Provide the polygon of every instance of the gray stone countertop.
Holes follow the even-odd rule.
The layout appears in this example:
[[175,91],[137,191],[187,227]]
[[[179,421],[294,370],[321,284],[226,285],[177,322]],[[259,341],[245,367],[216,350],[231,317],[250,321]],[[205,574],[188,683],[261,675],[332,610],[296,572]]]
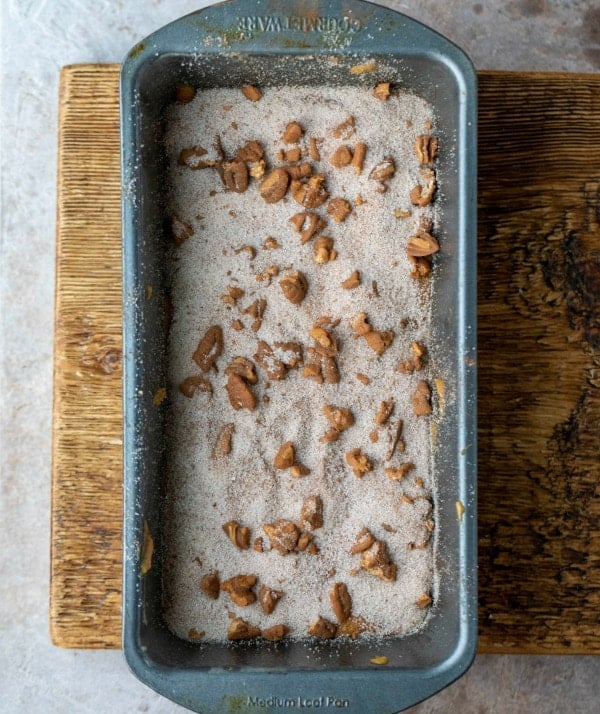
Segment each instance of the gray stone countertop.
[[[174,712],[183,710],[144,687],[128,671],[119,651],[62,651],[51,644],[48,631],[49,518],[55,226],[58,73],[63,65],[86,62],[119,62],[138,40],[170,21],[207,4],[204,0],[2,0],[2,207],[0,345],[2,367],[0,388],[4,405],[1,416],[0,547],[0,712],[35,714],[69,713]],[[525,69],[600,73],[600,5],[592,0],[500,0],[496,2],[472,2],[465,0],[394,0],[382,3],[414,17],[449,37],[468,53],[478,69]],[[596,712],[600,675],[600,657],[487,656],[479,656],[465,678],[411,711],[421,713],[444,712],[512,714]]]

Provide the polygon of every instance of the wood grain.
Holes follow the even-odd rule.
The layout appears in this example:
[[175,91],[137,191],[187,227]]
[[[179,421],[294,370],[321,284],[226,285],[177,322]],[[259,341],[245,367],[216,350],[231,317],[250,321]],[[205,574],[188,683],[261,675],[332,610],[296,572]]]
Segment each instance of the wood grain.
[[[600,76],[480,72],[479,275],[479,414],[480,652],[600,653],[600,351]],[[57,260],[50,623],[53,642],[64,647],[116,647],[120,646],[121,566],[121,310],[118,103],[118,66],[84,65],[64,69],[61,81]]]

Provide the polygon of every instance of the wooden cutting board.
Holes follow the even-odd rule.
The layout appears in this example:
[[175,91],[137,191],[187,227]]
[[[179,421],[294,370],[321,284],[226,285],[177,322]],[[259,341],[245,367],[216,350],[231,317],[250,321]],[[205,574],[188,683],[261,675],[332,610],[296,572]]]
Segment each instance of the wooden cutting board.
[[[600,75],[485,72],[479,74],[479,441],[480,653],[600,653]],[[52,640],[61,647],[119,647],[121,622],[122,453],[121,278],[118,65],[79,65],[62,70],[60,96],[56,285],[50,623]]]

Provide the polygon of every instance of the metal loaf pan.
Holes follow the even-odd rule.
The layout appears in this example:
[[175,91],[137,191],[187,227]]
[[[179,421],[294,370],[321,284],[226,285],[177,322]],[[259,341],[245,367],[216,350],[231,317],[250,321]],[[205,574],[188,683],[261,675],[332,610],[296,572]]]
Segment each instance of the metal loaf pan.
[[[124,445],[125,512],[123,644],[126,660],[137,677],[155,690],[192,710],[207,712],[276,711],[294,708],[339,708],[358,713],[399,711],[435,693],[461,675],[473,661],[476,639],[476,83],[472,64],[456,46],[426,27],[398,13],[359,0],[304,1],[234,0],[201,10],[167,26],[134,47],[123,65],[121,82],[124,273],[125,422]],[[165,409],[153,406],[153,394],[165,381],[166,341],[163,226],[165,167],[162,139],[162,114],[177,84],[187,82],[199,87],[258,85],[339,85],[356,83],[369,87],[380,81],[393,81],[433,104],[438,135],[445,150],[438,167],[443,221],[438,234],[443,249],[436,262],[432,309],[432,359],[446,380],[446,403],[435,424],[434,470],[437,479],[435,556],[439,576],[436,603],[424,629],[413,635],[372,642],[303,643],[230,645],[195,644],[176,638],[164,624],[161,605],[161,492],[165,463]],[[145,524],[153,537],[154,551],[151,570],[142,575],[141,556]],[[349,67],[376,59],[382,69],[366,75],[350,73]],[[374,655],[387,655],[390,664],[382,668],[369,662]],[[153,285],[153,299],[144,299],[146,285]],[[457,517],[457,501],[465,505],[464,516]]]

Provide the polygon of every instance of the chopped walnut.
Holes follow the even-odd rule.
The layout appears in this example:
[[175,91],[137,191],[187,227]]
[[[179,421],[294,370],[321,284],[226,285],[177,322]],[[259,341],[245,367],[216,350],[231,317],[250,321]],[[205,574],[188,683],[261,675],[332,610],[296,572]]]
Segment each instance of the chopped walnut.
[[333,133],[334,138],[345,140],[349,139],[354,133],[355,129],[355,120],[353,116],[350,116],[343,122],[334,128]]
[[221,301],[233,307],[237,306],[237,300],[244,295],[244,290],[236,286],[228,285],[227,288],[227,294],[221,295]]
[[253,260],[256,256],[256,249],[250,245],[246,244],[234,250],[234,253],[237,255],[245,251],[250,256],[250,260]]
[[194,230],[191,224],[179,219],[176,215],[172,214],[170,217],[170,234],[172,239],[176,245],[181,245],[194,234]]
[[244,329],[244,325],[242,321],[240,319],[236,319],[230,324],[231,328],[237,331],[241,331]]
[[327,213],[338,223],[343,223],[352,210],[352,207],[348,201],[342,198],[334,198],[329,201],[327,208]]
[[284,363],[277,359],[274,354],[273,350],[267,342],[260,340],[258,343],[257,351],[254,355],[254,358],[259,366],[264,370],[270,379],[277,381],[284,379],[286,371]]
[[422,180],[422,184],[419,184],[410,191],[410,199],[413,204],[420,207],[423,207],[432,203],[434,194],[436,189],[436,179],[434,171],[430,169],[425,169],[421,171]]
[[334,243],[332,238],[325,236],[320,236],[315,242],[313,249],[315,262],[319,264],[325,264],[330,261],[335,253],[333,246]]
[[349,619],[352,613],[352,600],[347,588],[346,584],[342,582],[339,582],[334,584],[330,594],[330,599],[333,611],[339,623],[344,623]]
[[376,576],[383,580],[390,582],[394,582],[396,578],[397,569],[390,559],[388,552],[386,542],[376,539],[370,547],[362,551],[360,566],[366,572]]
[[262,320],[266,309],[267,303],[266,299],[262,298],[256,300],[243,310],[242,313],[250,315],[254,319],[252,325],[253,332],[257,332],[260,328],[262,324]]
[[285,297],[294,305],[299,305],[303,300],[306,295],[308,284],[306,278],[302,272],[298,271],[294,271],[283,278],[279,281],[279,285]]
[[367,473],[372,471],[373,467],[372,463],[368,457],[362,453],[360,448],[356,448],[346,453],[345,457],[348,464],[352,469],[354,473],[358,478],[362,478]]
[[337,344],[334,336],[331,331],[316,325],[308,331],[316,344],[315,350],[320,354],[329,357],[334,357],[338,352]]
[[376,85],[375,89],[373,91],[373,96],[378,99],[383,100],[387,100],[390,95],[390,82],[383,82]]
[[229,640],[240,640],[256,638],[261,635],[260,629],[251,625],[241,618],[237,617],[230,622],[228,629],[227,636]]
[[[367,145],[362,142],[358,142],[354,148],[354,152],[351,163],[354,169],[356,174],[360,175],[362,172],[366,155],[367,149]],[[357,203],[358,205],[358,198]]]
[[388,401],[382,401],[375,416],[375,422],[377,425],[381,425],[385,424],[394,411],[394,402],[392,398]]
[[264,177],[259,186],[259,192],[263,199],[268,203],[276,203],[284,197],[287,191],[290,180],[290,176],[285,169],[280,167],[274,169]]
[[432,602],[431,596],[427,593],[423,593],[417,600],[415,604],[416,604],[419,609],[424,609],[428,607]]
[[207,379],[199,375],[193,375],[184,379],[179,386],[179,391],[186,397],[191,398],[199,392],[203,392],[211,394],[213,390],[212,385]]
[[199,631],[192,627],[188,631],[187,636],[188,634],[188,639],[193,640],[198,640],[202,639],[205,635],[205,631]]
[[222,426],[218,433],[215,445],[212,454],[212,458],[217,458],[228,455],[232,449],[232,439],[235,428],[234,423],[229,423]]
[[312,166],[308,163],[297,164],[299,165],[286,166],[285,168],[289,175],[291,180],[297,180],[311,176],[312,172]]
[[369,174],[369,178],[383,184],[394,176],[396,170],[394,161],[392,157],[385,157],[384,159],[374,166]]
[[249,84],[245,84],[241,86],[241,90],[244,96],[251,101],[255,102],[260,100],[262,98],[262,94],[261,90],[257,87]]
[[415,150],[420,164],[431,164],[434,160],[436,156],[438,147],[438,141],[436,138],[429,135],[421,135],[417,137],[415,144]]
[[223,349],[223,337],[222,328],[218,325],[212,325],[206,332],[200,341],[193,355],[193,359],[203,372],[207,372],[211,369],[218,358],[221,354]]
[[236,152],[235,158],[239,161],[255,163],[262,159],[264,155],[264,150],[262,146],[258,141],[250,140]]
[[248,188],[249,178],[248,167],[246,163],[242,161],[232,161],[230,162],[224,162],[222,166],[222,176],[223,182],[228,189],[237,193],[242,193]]
[[255,602],[257,598],[252,589],[256,584],[258,579],[255,575],[248,575],[244,574],[235,576],[225,581],[221,582],[220,589],[229,594],[232,601],[237,605],[241,607],[249,606]]
[[262,245],[263,249],[268,250],[275,250],[281,248],[281,245],[274,237],[270,236],[263,241]]
[[260,553],[264,552],[264,545],[262,537],[258,537],[254,539],[253,544],[253,550]]
[[338,626],[334,623],[320,616],[317,621],[310,625],[308,629],[308,634],[321,639],[331,639],[336,637]]
[[289,631],[289,629],[286,625],[282,624],[278,624],[262,630],[261,635],[262,638],[274,642],[279,641],[285,638]]
[[329,197],[325,184],[325,174],[317,174],[304,181],[297,179],[292,179],[291,184],[291,194],[295,201],[306,208],[315,208],[321,206]]
[[352,161],[353,156],[352,152],[349,147],[342,145],[335,150],[330,159],[332,165],[337,168],[341,168],[350,165]]
[[351,328],[355,331],[357,335],[364,336],[373,330],[372,326],[368,323],[368,319],[366,313],[362,312],[356,315],[355,317],[351,318],[350,323]]
[[241,550],[245,550],[249,549],[250,543],[250,530],[248,527],[242,526],[236,521],[230,521],[222,525],[223,530],[233,544]]
[[200,146],[194,146],[192,147],[181,150],[178,159],[178,164],[194,170],[198,170],[210,167],[215,166],[216,162],[215,160],[206,160],[201,158],[208,153],[207,150]]
[[300,366],[303,360],[303,349],[301,344],[293,342],[275,342],[274,346],[277,351],[278,358],[288,369],[295,369]]
[[356,373],[355,375],[358,381],[365,385],[369,385],[371,381],[369,377],[366,375],[362,373]]
[[309,140],[309,154],[310,158],[314,161],[320,161],[321,159],[319,148],[319,143],[322,143],[322,139],[319,140],[312,136]]
[[424,366],[424,358],[426,354],[426,349],[421,343],[414,341],[411,345],[411,350],[413,354],[413,357],[399,364],[396,371],[403,373],[411,373],[422,370]]
[[297,545],[300,533],[297,527],[293,522],[283,519],[278,519],[274,524],[264,524],[263,529],[270,540],[272,546],[280,555],[286,555],[294,551]]
[[371,547],[375,541],[374,537],[367,528],[363,528],[356,537],[355,542],[350,549],[350,554],[356,554],[364,551]]
[[413,409],[416,416],[422,416],[432,414],[431,397],[431,389],[428,383],[424,380],[420,380],[417,385],[411,397]]
[[314,237],[314,235],[325,227],[326,223],[321,217],[314,213],[310,212],[300,212],[292,216],[289,220],[294,226],[296,230],[300,235],[301,244],[304,244]]
[[305,551],[311,542],[313,537],[312,534],[303,531],[300,535],[297,546],[297,551],[301,552]]
[[211,599],[218,599],[220,591],[220,583],[218,571],[203,576],[200,583],[200,589]]
[[280,590],[274,590],[264,584],[260,586],[259,595],[259,601],[262,609],[265,614],[272,614],[277,604],[284,594],[284,592]]
[[273,464],[275,468],[282,470],[289,468],[295,463],[295,452],[293,443],[289,440],[280,446],[274,458]]
[[251,384],[256,384],[258,380],[253,362],[246,358],[237,355],[225,370],[225,374],[229,376],[237,376]]
[[381,356],[393,342],[394,336],[393,331],[377,331],[373,330],[365,335],[364,334],[364,339],[372,350],[375,351],[378,356]]
[[415,235],[410,237],[407,243],[406,250],[408,257],[425,257],[439,252],[440,248],[438,240],[430,234],[425,232],[420,232]]
[[284,142],[288,144],[293,143],[297,143],[303,135],[304,131],[303,127],[297,122],[293,120],[293,122],[288,123],[283,134],[282,138]]
[[395,217],[399,219],[408,218],[413,214],[410,210],[398,209],[394,209],[393,213]]
[[256,406],[256,398],[244,380],[238,375],[233,373],[229,375],[226,389],[231,405],[236,411],[242,409],[254,410]]
[[338,626],[338,636],[348,636],[355,640],[361,633],[369,630],[373,631],[373,627],[369,625],[363,617],[359,616],[352,616]]
[[360,273],[356,269],[350,276],[341,283],[342,287],[347,290],[352,290],[361,285]]
[[323,525],[323,502],[320,496],[316,495],[312,495],[305,498],[302,505],[298,524],[301,529],[312,531],[321,528]]
[[280,271],[278,266],[274,264],[267,266],[263,272],[256,275],[256,280],[259,282],[266,282],[267,286],[271,284],[272,278],[278,276]]
[[290,468],[290,475],[295,478],[300,478],[305,476],[310,473],[310,469],[299,462],[295,462]]
[[333,428],[339,432],[343,431],[354,425],[354,417],[350,409],[341,407],[336,407],[332,405],[325,405],[323,408],[323,412]]
[[287,150],[282,151],[282,160],[287,162],[294,163],[298,162],[301,158],[301,149],[298,147],[294,147],[294,148]]
[[431,257],[420,257],[408,256],[410,262],[412,267],[410,276],[415,279],[424,278],[430,275],[432,267]]
[[387,467],[385,470],[386,477],[391,480],[401,481],[409,472],[415,469],[415,465],[411,462],[407,462],[397,467]]

